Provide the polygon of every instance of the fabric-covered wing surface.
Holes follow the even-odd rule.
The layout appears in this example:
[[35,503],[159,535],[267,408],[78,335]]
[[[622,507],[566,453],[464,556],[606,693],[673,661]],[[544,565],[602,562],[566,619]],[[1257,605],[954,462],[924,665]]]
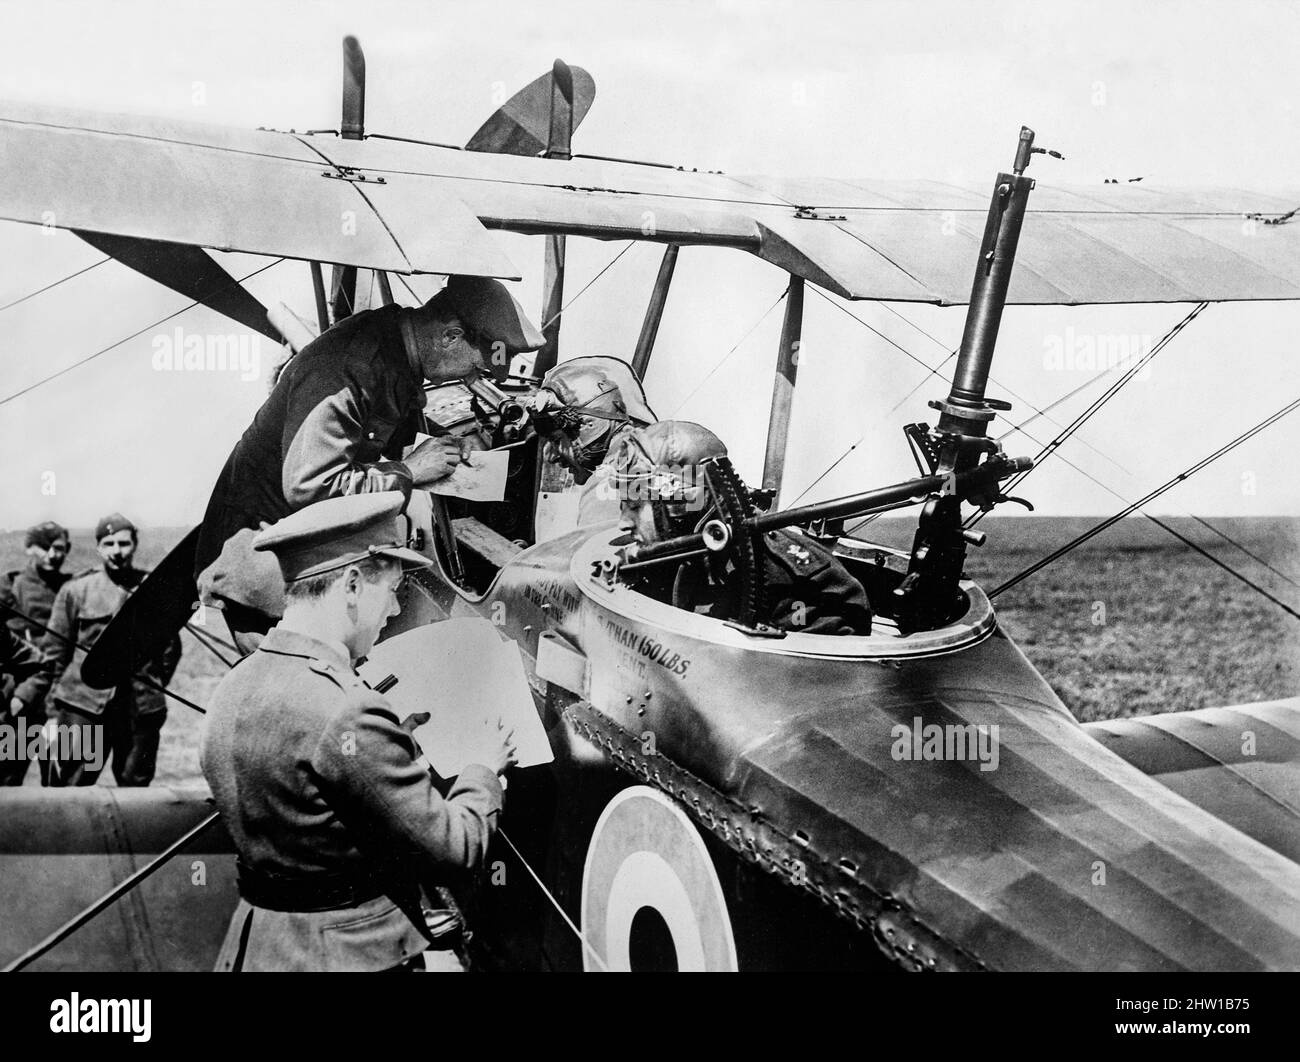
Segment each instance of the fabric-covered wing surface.
[[0,163],[7,177],[0,199],[0,217],[17,221],[233,251],[339,263],[402,272],[458,272],[514,278],[520,275],[479,222],[454,195],[436,186],[422,187],[417,198],[411,185],[343,180],[311,145],[292,135],[259,130],[247,131],[154,119],[77,114],[52,108],[0,104]]
[[1300,697],[1283,700],[1090,723],[1084,728],[1104,746],[1183,797],[1293,861],[1300,864]]
[[[399,272],[456,272],[507,277],[519,275],[485,229],[733,246],[750,252],[844,297],[965,304],[993,184],[964,187],[936,182],[738,176],[592,159],[555,160],[469,151],[376,138],[362,140],[228,129],[167,120],[78,114],[26,105],[0,104],[0,159],[9,177],[0,196],[0,218],[128,236],[340,263]],[[1226,189],[1157,189],[1145,183],[1072,189],[1041,185],[1032,193],[1009,295],[1010,304],[1067,304],[1300,298],[1300,222],[1268,225],[1247,216],[1281,217],[1300,205],[1300,190],[1270,195]]]

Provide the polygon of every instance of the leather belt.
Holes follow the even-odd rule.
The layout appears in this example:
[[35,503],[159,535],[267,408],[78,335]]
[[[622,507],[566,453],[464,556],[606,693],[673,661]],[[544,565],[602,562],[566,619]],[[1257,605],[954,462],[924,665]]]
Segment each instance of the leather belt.
[[283,912],[320,912],[356,907],[385,894],[377,879],[350,875],[338,875],[318,873],[296,877],[273,874],[254,870],[237,857],[238,890],[241,897],[254,907]]

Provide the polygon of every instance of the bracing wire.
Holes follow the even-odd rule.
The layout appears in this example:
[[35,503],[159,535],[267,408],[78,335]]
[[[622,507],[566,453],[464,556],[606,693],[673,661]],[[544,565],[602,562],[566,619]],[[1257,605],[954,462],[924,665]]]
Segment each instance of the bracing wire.
[[97,261],[29,293],[0,307],[0,312],[3,312],[50,290],[66,282],[84,274],[112,260],[111,256],[106,256]]
[[[994,598],[1079,546],[1085,542],[1193,475],[1270,425],[1300,407],[1300,397],[1243,433],[1216,451],[1139,499],[1009,579],[989,593],[989,598]],[[1300,614],[1275,598],[1261,590],[1268,597],[1290,614],[1299,619]]]
[[677,415],[703,387],[727,362],[762,324],[772,312],[788,296],[789,290],[788,284],[778,297],[727,353],[676,407],[668,419],[675,419]]
[[[56,379],[102,355],[140,336],[199,305],[202,300],[194,300],[177,310],[67,366],[5,397],[0,399],[0,405],[5,404],[34,390]],[[208,294],[208,297],[240,284],[284,261],[284,258],[279,258],[239,278],[235,279],[229,284]]]

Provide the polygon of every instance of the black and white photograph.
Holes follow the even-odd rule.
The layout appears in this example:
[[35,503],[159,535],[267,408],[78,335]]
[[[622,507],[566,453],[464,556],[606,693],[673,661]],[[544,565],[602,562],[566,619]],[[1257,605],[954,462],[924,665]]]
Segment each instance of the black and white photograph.
[[1123,987],[1086,1013],[1097,1035],[1251,1040],[1253,995],[1282,982],[1217,977],[1300,971],[1300,4],[1244,2],[0,1],[0,969],[54,975],[34,1028],[149,1040],[144,978],[252,996],[247,979],[172,980],[173,974],[280,973],[1143,973],[1217,975],[1199,983],[1105,980]]

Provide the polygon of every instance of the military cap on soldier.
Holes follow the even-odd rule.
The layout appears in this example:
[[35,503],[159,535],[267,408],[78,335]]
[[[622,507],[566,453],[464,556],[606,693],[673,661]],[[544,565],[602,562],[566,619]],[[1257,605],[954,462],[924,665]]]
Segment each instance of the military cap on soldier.
[[401,490],[343,496],[316,502],[263,529],[252,540],[253,550],[271,552],[276,556],[286,584],[336,570],[373,556],[381,556],[400,561],[404,567],[428,567],[433,563],[410,547],[411,521],[403,512],[407,498]]
[[457,275],[449,277],[447,284],[434,298],[457,315],[465,326],[487,341],[493,343],[500,342],[510,353],[536,350],[544,345],[546,339],[529,320],[521,305],[501,282],[490,278]]
[[36,546],[47,551],[53,543],[60,540],[70,543],[70,535],[66,528],[53,521],[47,521],[29,528],[26,534],[25,546]]
[[120,513],[116,512],[102,518],[97,524],[95,530],[95,541],[99,542],[106,537],[125,530],[138,535],[137,527],[126,517]]

